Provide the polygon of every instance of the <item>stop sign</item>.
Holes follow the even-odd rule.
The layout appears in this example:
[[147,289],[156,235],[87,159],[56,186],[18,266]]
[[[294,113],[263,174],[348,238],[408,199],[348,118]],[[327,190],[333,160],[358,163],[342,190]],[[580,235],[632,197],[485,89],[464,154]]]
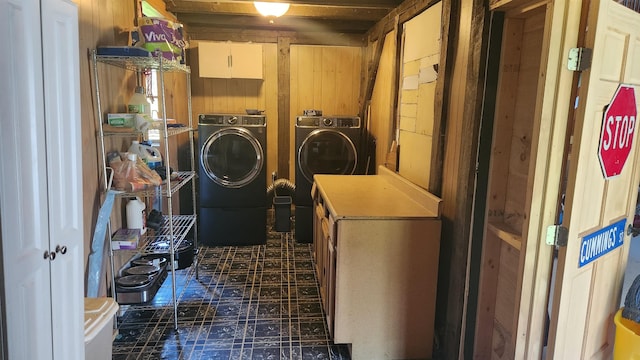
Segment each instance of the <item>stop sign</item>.
[[605,179],[615,176],[620,174],[629,155],[634,138],[637,113],[637,108],[635,96],[634,87],[626,85],[620,85],[615,93],[611,102],[606,109],[603,118],[598,154]]

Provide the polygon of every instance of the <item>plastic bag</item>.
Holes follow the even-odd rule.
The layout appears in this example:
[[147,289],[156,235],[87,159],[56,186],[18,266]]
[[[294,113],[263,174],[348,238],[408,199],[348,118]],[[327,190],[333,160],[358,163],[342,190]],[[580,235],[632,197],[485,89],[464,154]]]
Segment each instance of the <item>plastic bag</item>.
[[113,182],[113,186],[118,190],[130,192],[145,190],[145,189],[161,185],[162,181],[159,175],[150,169],[143,161],[133,154],[124,153],[125,157],[118,153],[113,153],[108,156],[109,162],[109,166],[114,170]]
[[132,39],[134,46],[142,47],[154,53],[157,51],[161,52],[163,57],[168,60],[175,60],[184,63],[184,50],[189,46],[183,35],[183,28],[182,24],[161,18],[147,17],[140,17],[138,20],[138,26],[132,34]]
[[631,320],[635,322],[640,323],[640,274],[634,280],[626,295],[624,303],[624,308],[622,312],[622,317]]

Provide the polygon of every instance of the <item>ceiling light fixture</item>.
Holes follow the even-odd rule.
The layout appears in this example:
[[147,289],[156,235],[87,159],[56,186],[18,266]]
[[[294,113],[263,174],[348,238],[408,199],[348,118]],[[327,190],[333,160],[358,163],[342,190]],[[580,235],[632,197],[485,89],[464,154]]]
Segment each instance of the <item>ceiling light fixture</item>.
[[288,10],[290,5],[288,3],[270,2],[254,2],[255,7],[260,14],[267,17],[271,16],[275,17],[279,17],[285,14]]

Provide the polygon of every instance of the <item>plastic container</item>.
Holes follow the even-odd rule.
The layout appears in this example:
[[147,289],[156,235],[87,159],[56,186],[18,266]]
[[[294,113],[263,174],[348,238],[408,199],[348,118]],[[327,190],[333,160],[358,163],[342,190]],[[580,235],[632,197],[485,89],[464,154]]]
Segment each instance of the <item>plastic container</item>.
[[127,105],[127,112],[130,113],[145,114],[151,117],[151,106],[144,92],[144,88],[140,86],[137,86],[134,91],[134,93],[131,97]]
[[277,232],[291,232],[291,221],[290,223],[292,198],[289,196],[275,196],[273,199],[273,203],[275,210],[275,219],[274,230]]
[[113,298],[103,297],[99,298],[84,298],[84,318],[85,330],[84,328],[85,356],[85,360],[108,360],[112,359],[113,323],[114,316],[119,307]]
[[152,169],[156,168],[162,165],[162,159],[161,154],[158,149],[152,146],[145,144],[141,144],[139,141],[133,140],[127,152],[135,154],[148,165],[149,168]]
[[616,326],[615,336],[614,351],[613,359],[615,360],[640,359],[640,324],[622,317],[622,308],[615,313],[614,322]]
[[130,99],[127,105],[127,112],[135,114],[134,125],[137,130],[142,131],[147,131],[153,124],[153,120],[151,114],[151,105],[148,100],[144,92],[144,88],[140,86],[137,86],[134,91],[134,93]]
[[137,197],[129,200],[126,205],[126,211],[127,229],[139,229],[141,235],[146,233],[147,229],[146,224],[146,204]]

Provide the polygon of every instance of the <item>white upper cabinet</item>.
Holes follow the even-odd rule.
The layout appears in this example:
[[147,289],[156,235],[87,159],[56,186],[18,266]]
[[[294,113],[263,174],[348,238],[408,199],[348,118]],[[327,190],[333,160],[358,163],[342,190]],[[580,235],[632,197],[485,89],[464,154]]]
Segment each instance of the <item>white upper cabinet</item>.
[[213,78],[233,78],[256,79],[263,79],[263,50],[261,44],[218,42],[210,42],[200,41],[198,44],[198,60],[200,77]]

